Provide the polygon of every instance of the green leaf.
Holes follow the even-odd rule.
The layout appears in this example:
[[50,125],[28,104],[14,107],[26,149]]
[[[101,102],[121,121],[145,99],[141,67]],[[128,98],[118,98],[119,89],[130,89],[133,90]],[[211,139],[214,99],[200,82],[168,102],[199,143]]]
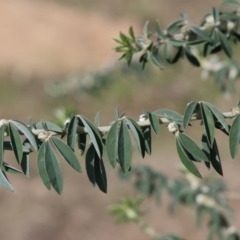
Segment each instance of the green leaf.
[[134,32],[132,26],[129,28],[129,34],[131,37],[133,41],[135,41],[135,37]]
[[119,109],[117,106],[115,109],[114,115],[115,114],[116,119],[119,119],[120,118],[120,114]]
[[185,41],[177,40],[172,38],[170,39],[169,40],[169,41],[173,46],[178,47],[183,47],[181,46],[185,45]]
[[201,106],[202,118],[205,128],[207,136],[208,141],[211,147],[212,145],[213,147],[214,137],[214,128],[215,130],[214,120],[211,112],[207,106],[206,104],[202,103],[199,105]]
[[151,51],[148,51],[148,55],[150,60],[153,64],[161,69],[163,69],[163,67],[159,61],[153,54]]
[[44,129],[48,131],[52,131],[58,133],[62,133],[62,129],[60,127],[53,123],[46,121],[40,121],[42,122],[37,122],[39,123],[35,124],[35,128],[38,129]]
[[78,147],[80,151],[80,152],[81,157],[84,153],[86,147],[87,139],[87,134],[78,134],[77,137]]
[[210,41],[211,41],[211,39],[209,35],[208,36],[207,32],[204,31],[197,27],[193,26],[192,25],[191,29],[194,33],[203,39]]
[[183,145],[182,147],[181,142],[179,138],[176,138],[176,143],[177,151],[181,161],[182,161],[183,164],[189,171],[190,172],[194,175],[200,178],[202,178],[202,177],[197,168],[196,167],[188,157],[184,150]]
[[187,46],[185,49],[185,53],[187,58],[192,65],[199,67],[201,65],[198,59]]
[[[216,171],[221,175],[223,175],[223,173],[221,163],[220,157],[215,139],[214,140],[212,147],[210,146],[207,138],[206,134],[207,133],[203,134],[202,139],[203,152],[205,153],[209,160],[210,160],[211,164]],[[209,168],[211,167],[207,165],[208,169]]]
[[240,139],[240,115],[238,115],[234,120],[231,127],[229,137],[229,145],[231,156],[234,159],[236,156],[238,151]]
[[87,130],[91,140],[94,146],[99,157],[100,159],[102,156],[103,148],[103,144],[101,138],[101,136],[98,129],[93,125],[93,123],[86,118],[80,115],[78,115],[79,118],[82,122],[84,126]]
[[25,176],[28,178],[30,178],[30,174],[29,163],[29,154],[25,153],[23,153],[23,155],[21,163],[21,167]]
[[63,157],[68,163],[72,168],[79,172],[81,172],[81,168],[77,158],[70,147],[61,140],[53,136],[52,135],[51,139],[58,150]]
[[218,33],[217,31],[221,44],[221,45],[224,51],[229,58],[232,58],[232,51],[229,41],[223,33],[219,30]]
[[109,161],[112,167],[115,168],[116,164],[116,162],[118,155],[118,121],[115,121],[113,125],[111,127],[108,133],[106,141],[106,149]]
[[10,138],[14,154],[19,164],[21,164],[23,153],[22,141],[20,136],[18,132],[15,128],[11,122],[9,124],[9,130]]
[[155,114],[153,114],[149,112],[148,113],[147,112],[148,116],[151,126],[154,131],[156,135],[158,135],[160,130],[160,124],[158,116]]
[[94,171],[95,169],[95,179],[97,184],[99,188],[102,192],[107,193],[107,180],[105,168],[103,163],[102,159],[98,158],[98,155],[97,158],[95,160]]
[[46,146],[46,142],[43,142],[38,152],[37,161],[38,171],[41,178],[44,184],[49,191],[51,188],[51,183],[48,176],[46,169],[45,156]]
[[150,127],[146,127],[142,129],[144,137],[145,147],[146,152],[150,155],[151,155],[151,129]]
[[100,125],[100,112],[98,111],[95,117],[95,124],[98,128]]
[[14,192],[15,191],[9,182],[7,178],[5,173],[4,172],[0,170],[0,186],[4,187],[6,189]]
[[182,19],[180,20],[178,20],[171,23],[167,28],[167,32],[171,34],[172,33],[176,32],[177,31],[183,26],[183,22]]
[[227,123],[222,113],[217,110],[214,106],[209,103],[205,102],[202,102],[208,107],[212,113],[220,123],[227,132],[229,132],[229,128]]
[[93,144],[91,144],[87,151],[85,161],[86,170],[88,178],[93,185],[94,187],[96,182],[95,175],[95,160],[98,156],[97,155],[94,147]]
[[156,115],[164,117],[170,120],[175,121],[180,124],[183,122],[183,116],[176,112],[171,110],[165,109],[159,109],[161,110],[157,110],[153,112],[152,113],[152,114],[156,114]]
[[20,174],[23,172],[18,169],[4,162],[3,163],[1,167],[1,170],[8,173],[16,174]]
[[15,120],[11,120],[11,124],[12,123],[22,132],[32,145],[37,152],[38,149],[37,143],[35,137],[26,125],[20,122]]
[[52,185],[58,194],[61,194],[63,189],[63,180],[62,175],[58,161],[54,152],[49,142],[46,142],[45,155],[45,163],[47,174]]
[[147,37],[149,36],[149,21],[146,21],[146,22],[143,29],[144,36]]
[[183,126],[186,130],[186,128],[189,124],[192,116],[198,104],[197,102],[190,102],[187,106],[187,107],[184,114],[183,121]]
[[165,35],[161,29],[160,26],[159,21],[157,21],[156,24],[156,32],[158,35],[160,37],[164,39],[165,39]]
[[208,158],[207,157],[204,153],[192,139],[186,135],[179,132],[179,134],[178,136],[180,140],[183,147],[195,158],[199,160],[203,160],[204,161],[209,162]]
[[118,156],[119,162],[123,172],[126,173],[126,171],[128,171],[131,166],[132,156],[132,145],[130,135],[128,131],[128,129],[124,121],[121,121],[120,129],[119,131],[118,150]]
[[67,143],[70,148],[74,151],[76,142],[76,138],[77,126],[77,120],[76,116],[73,116],[70,121],[68,128],[67,135]]
[[218,23],[219,19],[219,13],[218,9],[214,7],[212,11],[213,16],[215,24],[216,23]]
[[144,137],[141,129],[137,123],[132,119],[128,117],[125,118],[130,128],[133,133],[135,139],[140,153],[141,153],[141,154],[144,159],[145,153],[145,148]]
[[0,165],[1,167],[3,162],[4,156],[4,134],[6,125],[2,125],[0,128]]

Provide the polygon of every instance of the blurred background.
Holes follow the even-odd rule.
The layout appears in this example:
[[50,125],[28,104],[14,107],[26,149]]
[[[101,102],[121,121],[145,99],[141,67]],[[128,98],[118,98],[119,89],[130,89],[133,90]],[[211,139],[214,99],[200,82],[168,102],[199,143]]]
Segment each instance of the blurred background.
[[[185,60],[173,66],[167,66],[165,70],[161,71],[149,65],[143,73],[137,63],[129,68],[122,62],[116,61],[120,56],[113,51],[114,43],[111,38],[117,38],[120,31],[127,32],[132,25],[138,35],[142,34],[142,27],[147,19],[153,23],[158,18],[163,29],[172,21],[178,18],[180,13],[188,12],[191,23],[198,24],[204,15],[210,11],[213,6],[219,6],[220,1],[172,0],[137,0],[104,0],[100,1],[86,0],[10,0],[6,1],[0,0],[0,112],[1,118],[17,119],[26,123],[31,115],[33,122],[44,120],[54,121],[56,109],[67,108],[87,117],[93,121],[96,113],[100,111],[101,125],[106,125],[114,119],[114,110],[116,106],[127,115],[137,120],[143,109],[151,111],[166,107],[183,113],[187,102],[203,100],[210,102],[225,112],[237,104],[238,96],[234,95],[227,101],[211,79],[201,81],[201,70],[193,67]],[[43,185],[36,169],[36,155],[31,155],[31,179],[27,179],[23,176],[10,175],[10,180],[16,191],[14,194],[0,188],[0,240],[31,240],[55,239],[62,240],[75,240],[110,239],[114,240],[131,239],[147,239],[134,224],[116,225],[114,218],[108,213],[107,207],[126,195],[133,196],[137,194],[131,185],[119,181],[115,171],[106,163],[108,182],[108,195],[104,194],[90,185],[85,171],[78,175],[63,162],[61,164],[64,177],[64,191],[60,197],[53,191],[49,192]],[[189,209],[180,206],[174,215],[168,215],[166,208],[169,197],[163,196],[163,205],[157,206],[153,200],[145,201],[144,206],[149,212],[145,220],[159,232],[172,232],[188,239],[203,239],[205,231],[197,230],[194,220],[194,213]],[[135,150],[133,163],[148,164],[158,170],[163,171],[169,176],[175,177],[179,175],[175,166],[179,161],[175,148],[175,138],[162,126],[160,136],[153,141],[153,155],[142,160]],[[240,191],[239,171],[240,161],[230,161],[227,138],[221,138],[219,145],[223,163],[224,177],[232,191]],[[235,211],[234,225],[240,229],[240,201],[232,201],[231,204]],[[190,135],[199,142],[201,127]],[[13,153],[7,154],[7,160],[14,165]],[[207,172],[205,168],[201,168],[203,175],[214,174],[213,170]],[[84,170],[84,158],[80,158],[80,162]],[[239,50],[235,49],[235,59],[237,59]]]

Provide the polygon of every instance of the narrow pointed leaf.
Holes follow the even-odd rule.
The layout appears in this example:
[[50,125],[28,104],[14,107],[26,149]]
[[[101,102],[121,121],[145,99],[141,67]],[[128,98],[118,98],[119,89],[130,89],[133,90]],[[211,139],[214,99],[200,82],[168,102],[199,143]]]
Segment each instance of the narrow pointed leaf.
[[232,58],[232,49],[230,45],[229,41],[223,33],[220,30],[217,32],[221,43],[221,45],[224,51],[229,58]]
[[86,170],[89,181],[93,184],[94,187],[96,183],[95,172],[95,165],[96,157],[98,157],[97,155],[94,147],[93,144],[91,144],[87,151],[85,161]]
[[142,130],[143,132],[145,145],[145,149],[148,154],[151,155],[151,150],[152,152],[151,147],[151,129],[150,127],[146,127]]
[[99,157],[100,159],[102,156],[103,148],[103,144],[101,138],[101,136],[98,129],[86,118],[80,115],[78,115],[78,116],[82,122],[84,126],[87,130],[91,140],[94,146]]
[[179,138],[181,142],[181,143],[186,150],[195,158],[199,160],[202,160],[207,162],[209,161],[207,157],[204,153],[192,139],[186,135],[181,133],[179,133]]
[[238,151],[240,140],[240,115],[238,115],[234,120],[231,127],[229,137],[229,145],[231,156],[234,159],[236,156]]
[[20,122],[15,120],[11,120],[12,123],[22,132],[32,145],[37,152],[38,148],[37,143],[35,137],[26,125]]
[[222,113],[217,110],[214,106],[209,103],[205,102],[202,102],[208,107],[212,113],[220,123],[227,132],[229,132],[229,128],[227,123]]
[[70,147],[61,140],[53,136],[51,139],[58,150],[63,157],[68,163],[72,168],[79,172],[81,172],[81,168],[79,162],[77,158]]
[[216,23],[219,21],[219,13],[218,9],[214,7],[212,11],[213,16],[215,24]]
[[38,170],[40,176],[46,188],[49,190],[51,189],[51,183],[48,176],[46,169],[45,159],[46,143],[47,142],[43,142],[38,152],[37,162]]
[[4,162],[3,163],[1,167],[1,170],[8,173],[17,174],[21,174],[22,172],[22,171]]
[[5,127],[7,126],[3,125],[0,127],[0,166],[2,166],[4,155],[4,137]]
[[200,65],[200,63],[198,59],[192,52],[189,48],[185,48],[185,52],[186,56],[190,63],[192,63],[192,65],[199,67]]
[[95,124],[98,128],[100,125],[100,112],[98,111],[95,117]]
[[82,156],[84,154],[87,142],[87,134],[79,134],[78,133],[77,138],[78,147],[80,151],[80,155]]
[[192,116],[198,104],[197,102],[192,102],[188,104],[184,114],[183,121],[183,127],[186,128],[189,124]]
[[145,37],[148,37],[149,35],[149,31],[148,27],[149,25],[149,21],[147,21],[144,26],[143,31]]
[[153,112],[152,113],[152,114],[156,114],[156,115],[168,118],[170,120],[171,120],[181,123],[179,122],[183,122],[183,116],[176,112],[168,109],[159,109],[161,110],[157,110]]
[[14,192],[15,191],[14,189],[9,182],[7,178],[5,173],[1,170],[0,171],[0,186],[4,187],[6,189]]
[[29,159],[29,154],[25,153],[23,153],[23,155],[21,163],[21,168],[24,174],[27,178],[30,178]]
[[116,107],[114,112],[116,119],[120,118],[120,114],[119,109],[120,108]]
[[153,64],[161,69],[165,69],[164,68],[159,61],[152,53],[151,51],[148,51],[148,55],[150,60]]
[[210,36],[204,31],[197,27],[193,26],[192,25],[191,29],[193,32],[203,39],[210,41]]
[[131,167],[132,155],[132,145],[130,135],[128,131],[128,129],[124,121],[122,121],[120,127],[119,133],[118,148],[118,156],[119,162],[123,172],[126,173],[129,169]]
[[58,126],[55,124],[51,122],[45,121],[40,121],[42,122],[38,122],[35,126],[36,129],[45,129],[46,127],[46,130],[56,132],[58,133],[62,133],[62,129]]
[[129,28],[129,34],[134,42],[135,38],[134,32],[132,26]]
[[159,22],[157,20],[156,25],[156,32],[158,35],[159,36],[164,39],[165,37],[165,36],[162,30],[161,30]]
[[58,194],[61,194],[63,189],[63,180],[62,175],[58,161],[56,156],[49,142],[46,142],[45,157],[45,162],[47,174],[52,185]]
[[211,112],[207,106],[203,103],[200,103],[201,107],[202,117],[206,132],[207,138],[209,142],[210,146],[213,146],[214,138],[214,128],[215,130],[214,120]]
[[152,128],[156,135],[158,135],[160,130],[160,124],[159,119],[157,115],[153,113],[149,113],[148,111],[148,117]]
[[95,176],[96,182],[99,188],[102,192],[107,193],[107,180],[105,168],[103,163],[102,159],[99,159],[97,155],[97,158],[95,160],[95,167],[94,165],[95,172]]
[[177,151],[181,161],[182,161],[183,164],[189,171],[190,172],[194,175],[200,178],[202,178],[202,177],[195,165],[193,163],[187,156],[183,148],[179,139],[180,138],[176,138],[176,143]]
[[[210,146],[205,132],[202,137],[202,142],[203,150],[206,155],[209,159],[211,163],[211,164],[216,171],[217,172],[222,176],[223,176],[223,173],[221,163],[220,157],[216,141],[214,140],[212,148],[211,146]],[[211,167],[207,165],[208,169],[209,168]]]
[[15,128],[11,122],[9,124],[9,132],[12,145],[13,151],[17,161],[18,161],[19,165],[20,164],[22,159],[23,153],[22,141],[20,136],[18,132]]
[[67,143],[70,148],[74,151],[76,142],[76,138],[77,124],[77,118],[74,116],[73,116],[70,121],[68,128],[67,137]]
[[137,123],[132,119],[128,117],[126,117],[126,120],[129,126],[132,131],[138,147],[139,151],[141,154],[144,159],[145,153],[145,148],[144,137],[141,129]]
[[106,149],[109,161],[112,167],[115,168],[118,155],[118,121],[115,121],[113,125],[111,127],[108,133],[106,141]]

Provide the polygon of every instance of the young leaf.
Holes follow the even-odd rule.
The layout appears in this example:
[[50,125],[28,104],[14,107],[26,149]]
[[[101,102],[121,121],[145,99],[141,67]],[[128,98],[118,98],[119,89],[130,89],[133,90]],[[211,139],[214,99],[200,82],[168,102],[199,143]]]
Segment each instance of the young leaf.
[[51,188],[51,183],[48,176],[46,169],[45,156],[46,146],[46,142],[43,142],[38,152],[37,162],[38,170],[40,176],[44,184],[49,191]]
[[26,125],[20,122],[15,120],[11,120],[11,124],[12,123],[22,132],[32,145],[37,152],[38,149],[37,143],[35,137]]
[[29,154],[25,153],[23,153],[23,155],[21,163],[21,168],[24,174],[27,178],[30,178],[30,174],[29,163]]
[[2,166],[4,155],[4,137],[5,127],[7,126],[3,125],[0,127],[0,166]]
[[238,115],[234,120],[231,127],[229,137],[229,145],[231,156],[234,159],[236,156],[238,151],[240,140],[240,115]]
[[73,116],[70,121],[68,128],[67,135],[67,143],[70,148],[74,151],[76,142],[76,138],[77,124],[77,120],[76,116]]
[[148,114],[147,112],[148,116],[151,126],[154,131],[156,135],[158,135],[160,130],[160,125],[158,116],[154,114],[148,112]]
[[95,124],[98,128],[100,125],[100,112],[98,111],[95,117]]
[[[202,139],[203,152],[207,155],[209,159],[211,163],[211,164],[216,171],[221,175],[223,175],[223,173],[221,163],[220,157],[216,141],[214,140],[212,147],[210,146],[208,141],[207,136],[206,134],[203,134]],[[207,165],[208,169],[209,168],[211,167]]]
[[107,193],[107,180],[105,168],[103,163],[102,159],[98,158],[98,155],[97,158],[95,160],[94,171],[95,169],[95,179],[97,184],[99,188],[102,192]]
[[221,124],[226,131],[229,132],[229,128],[227,123],[222,113],[217,110],[214,106],[209,103],[205,102],[203,102],[210,110],[212,113]]
[[201,106],[202,118],[205,128],[207,136],[207,138],[209,142],[210,146],[213,146],[214,138],[214,128],[215,130],[214,120],[211,112],[208,108],[204,103],[201,103],[200,106]]
[[79,134],[78,133],[77,138],[78,147],[80,151],[80,152],[81,157],[84,153],[86,147],[87,139],[87,134]]
[[21,164],[23,153],[22,141],[20,136],[18,132],[15,128],[11,122],[9,124],[9,132],[12,146],[15,157],[19,164]]
[[116,162],[118,155],[118,121],[115,121],[113,125],[111,127],[108,133],[106,141],[106,149],[109,161],[112,167],[115,168],[116,164]]
[[60,127],[53,123],[46,121],[41,121],[35,124],[35,126],[36,129],[44,129],[48,131],[52,131],[58,133],[62,133],[62,129]]
[[144,137],[141,129],[137,123],[132,119],[128,117],[126,117],[126,119],[127,123],[132,131],[138,147],[139,151],[141,154],[144,159],[145,153],[145,148]]
[[93,144],[91,144],[87,151],[85,161],[87,175],[89,179],[89,180],[93,185],[94,187],[96,182],[95,175],[95,161],[98,156],[97,155],[94,147]]
[[182,147],[181,142],[179,138],[176,138],[176,143],[177,151],[181,161],[182,161],[183,164],[189,171],[190,172],[196,176],[200,178],[202,178],[202,177],[197,168],[196,167],[188,157],[184,150],[183,145]]
[[101,136],[98,129],[86,118],[80,115],[78,115],[78,116],[80,120],[86,128],[90,137],[91,140],[94,146],[99,157],[100,159],[102,156],[103,148],[103,144],[101,138]]
[[232,58],[232,51],[229,41],[223,33],[219,30],[218,33],[217,31],[221,44],[221,45],[224,51],[229,58]]
[[58,161],[56,156],[49,142],[46,142],[45,153],[45,161],[46,171],[50,181],[53,187],[59,195],[60,193],[61,195],[63,188],[63,180],[62,175]]
[[79,163],[78,160],[70,147],[61,140],[56,137],[52,136],[51,139],[58,150],[63,157],[68,163],[72,168],[79,172],[81,172],[81,168]]
[[118,156],[119,162],[123,172],[126,173],[126,171],[128,171],[131,166],[132,156],[132,145],[130,135],[128,131],[128,129],[124,121],[121,121],[120,129],[119,131],[118,150]]
[[192,116],[198,104],[197,102],[190,102],[187,106],[187,107],[184,114],[183,121],[183,127],[186,128],[189,124]]
[[149,28],[148,30],[149,25],[149,21],[147,21],[144,26],[143,31],[145,37],[147,38],[149,35]]
[[133,41],[135,41],[135,37],[134,32],[132,26],[129,28],[129,34],[131,37]]
[[186,135],[179,132],[179,138],[181,142],[181,143],[186,150],[195,158],[199,160],[203,160],[204,161],[209,162],[209,161],[207,157],[204,153],[192,139]]
[[215,24],[218,23],[219,19],[219,13],[218,9],[214,7],[212,11],[213,16]]
[[165,36],[162,30],[161,30],[159,22],[157,20],[156,25],[156,32],[158,35],[160,37],[164,39],[165,37]]

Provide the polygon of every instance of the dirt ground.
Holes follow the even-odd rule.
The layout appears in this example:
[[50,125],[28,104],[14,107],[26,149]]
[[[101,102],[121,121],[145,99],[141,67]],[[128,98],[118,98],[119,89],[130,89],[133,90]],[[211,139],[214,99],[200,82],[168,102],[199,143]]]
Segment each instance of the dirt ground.
[[[51,1],[44,1],[10,0],[6,1],[0,0],[0,74],[1,78],[0,97],[0,113],[3,118],[16,118],[25,122],[30,115],[35,120],[42,118],[51,119],[52,110],[64,103],[65,99],[54,99],[44,94],[43,84],[53,77],[65,75],[89,69],[96,69],[111,61],[115,61],[119,56],[112,51],[113,44],[112,37],[117,37],[120,30],[125,31],[132,25],[140,32],[142,22],[138,22],[135,14],[133,19],[118,17],[114,18],[113,14],[108,15],[94,7],[94,11],[84,9],[80,7],[73,7]],[[66,164],[62,163],[64,178],[64,190],[62,196],[58,196],[55,192],[46,190],[39,177],[36,168],[36,157],[33,153],[31,157],[31,179],[27,179],[22,176],[10,176],[11,181],[17,193],[11,193],[0,188],[0,210],[1,214],[0,223],[0,240],[7,240],[53,240],[91,240],[95,239],[104,240],[128,240],[136,239],[143,240],[147,239],[134,224],[117,225],[107,211],[107,205],[115,203],[120,198],[126,195],[137,195],[128,184],[121,183],[117,180],[116,171],[107,168],[109,187],[107,196],[92,187],[87,178],[85,171],[80,175],[71,170]],[[188,97],[196,97],[197,93],[194,80],[186,85],[177,86],[170,81],[162,88],[152,89],[145,85],[141,86],[137,89],[132,90],[133,96],[123,99],[122,107],[134,114],[142,109],[143,105],[153,109],[159,104],[165,105],[179,109],[181,99],[188,101]],[[202,240],[205,235],[205,230],[196,230],[193,211],[180,207],[176,212],[176,216],[170,216],[166,209],[168,199],[165,195],[163,205],[157,207],[152,200],[147,200],[144,205],[150,213],[146,216],[146,220],[159,231],[176,233],[184,237],[188,240]],[[172,137],[166,139],[159,139],[155,147],[156,154],[143,160],[137,159],[139,154],[135,153],[134,162],[146,163],[172,176],[178,176],[174,164],[179,162],[176,154],[169,145]],[[207,5],[198,1],[181,1],[181,5],[175,8],[175,2],[171,1],[153,1],[158,6],[162,22],[166,24],[184,10],[189,11],[196,21],[200,19],[201,14],[218,1],[210,1]],[[238,178],[240,163],[236,161],[230,161],[229,154],[225,153],[224,147],[227,143],[224,139],[220,144],[223,154],[224,176],[233,191],[239,192],[240,183]],[[93,117],[103,103],[108,108],[114,109],[118,100],[115,93],[109,94],[110,99],[102,99],[92,98],[92,102],[71,100],[76,104],[78,109]],[[223,98],[219,93],[216,98],[210,95],[209,99],[215,99],[216,104],[223,109],[228,109],[235,103],[236,97],[222,104]],[[236,214],[234,223],[240,230],[240,206],[238,201],[231,202]],[[173,79],[179,82],[195,74],[192,69],[183,76],[175,76]],[[7,154],[8,161],[13,162],[12,154]],[[176,103],[170,99],[162,101],[171,95]],[[80,163],[84,166],[84,159],[80,158]],[[145,93],[145,99],[141,96],[141,91]],[[168,70],[164,74],[170,74]],[[103,9],[102,4],[99,9]]]

